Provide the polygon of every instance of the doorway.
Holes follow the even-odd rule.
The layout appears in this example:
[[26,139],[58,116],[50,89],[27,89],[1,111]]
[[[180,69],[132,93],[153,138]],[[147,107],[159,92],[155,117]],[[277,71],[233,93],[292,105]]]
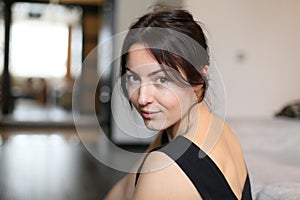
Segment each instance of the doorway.
[[[0,7],[5,11],[10,10],[10,15],[9,21],[6,17],[0,16],[0,45],[5,44],[2,49],[0,57],[10,61],[1,61],[0,65],[1,77],[6,79],[0,83],[3,92],[0,95],[3,102],[0,103],[3,115],[0,118],[1,124],[15,122],[20,125],[20,122],[39,123],[49,124],[49,122],[62,122],[73,124],[72,113],[72,97],[73,85],[76,77],[80,76],[82,80],[80,83],[83,89],[80,92],[82,97],[87,96],[84,94],[91,78],[88,74],[96,75],[100,73],[101,68],[99,64],[103,55],[97,55],[97,61],[93,69],[86,69],[82,64],[84,60],[91,51],[97,47],[102,29],[111,33],[112,27],[112,18],[104,16],[110,16],[113,11],[111,1],[94,1],[94,3],[83,1],[65,1],[60,1],[60,4],[43,1],[43,3],[35,3],[28,1],[13,1],[10,6],[1,3]],[[86,108],[87,102],[84,98],[80,100],[83,112],[87,111],[91,108]],[[7,25],[6,20],[9,22],[10,37],[7,42],[5,35]],[[96,112],[100,112],[101,103],[99,99],[95,98]],[[9,53],[6,52],[6,43],[9,43]],[[9,5],[11,1],[5,1]],[[4,58],[8,54],[10,58]],[[3,85],[8,83],[9,87]],[[4,109],[9,112],[3,112]]]

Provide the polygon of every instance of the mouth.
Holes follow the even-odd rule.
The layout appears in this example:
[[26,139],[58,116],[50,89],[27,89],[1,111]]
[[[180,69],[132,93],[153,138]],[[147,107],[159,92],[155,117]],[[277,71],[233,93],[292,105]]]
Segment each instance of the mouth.
[[146,119],[154,119],[158,114],[159,113],[161,112],[159,111],[151,111],[141,110],[140,112],[143,118]]

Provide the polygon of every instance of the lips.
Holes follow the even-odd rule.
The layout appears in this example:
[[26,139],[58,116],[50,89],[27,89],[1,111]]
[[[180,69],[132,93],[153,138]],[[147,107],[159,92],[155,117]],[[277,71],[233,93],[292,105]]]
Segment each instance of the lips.
[[141,114],[143,117],[143,118],[147,119],[151,119],[155,118],[158,114],[159,113],[161,112],[159,111],[155,111],[141,110]]

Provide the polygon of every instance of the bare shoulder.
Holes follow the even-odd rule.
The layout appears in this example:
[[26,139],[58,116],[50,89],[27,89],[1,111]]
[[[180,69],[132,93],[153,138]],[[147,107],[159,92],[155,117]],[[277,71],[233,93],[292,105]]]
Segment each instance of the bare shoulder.
[[145,200],[160,199],[201,199],[199,194],[191,182],[188,178],[176,163],[169,157],[165,154],[159,151],[155,151],[150,153],[146,159],[142,169],[142,173],[141,173],[136,186],[133,199],[137,200],[141,199]]
[[225,177],[231,188],[237,197],[241,197],[247,175],[247,171],[244,158],[243,152],[240,144],[235,134],[231,129],[225,121],[223,130],[221,136],[216,144],[214,148],[210,153],[211,157],[217,165]]
[[242,148],[240,144],[240,142],[236,136],[236,135],[232,130],[227,123],[225,123],[224,130],[224,138],[226,142],[230,148],[230,149],[233,155],[234,153],[236,157],[237,155],[239,159],[240,159],[243,163],[244,159]]

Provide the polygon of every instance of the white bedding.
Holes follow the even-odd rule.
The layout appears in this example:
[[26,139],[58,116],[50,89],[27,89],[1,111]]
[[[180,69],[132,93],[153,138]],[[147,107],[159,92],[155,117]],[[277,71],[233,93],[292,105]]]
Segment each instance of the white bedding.
[[252,185],[253,195],[257,200],[282,199],[290,200],[288,199],[300,199],[300,120],[272,119],[270,120],[228,120],[231,127],[236,134],[240,142],[243,149]]
[[288,182],[284,183],[278,183],[265,186],[257,195],[256,199],[259,200],[299,200],[300,198],[300,183],[298,182]]

